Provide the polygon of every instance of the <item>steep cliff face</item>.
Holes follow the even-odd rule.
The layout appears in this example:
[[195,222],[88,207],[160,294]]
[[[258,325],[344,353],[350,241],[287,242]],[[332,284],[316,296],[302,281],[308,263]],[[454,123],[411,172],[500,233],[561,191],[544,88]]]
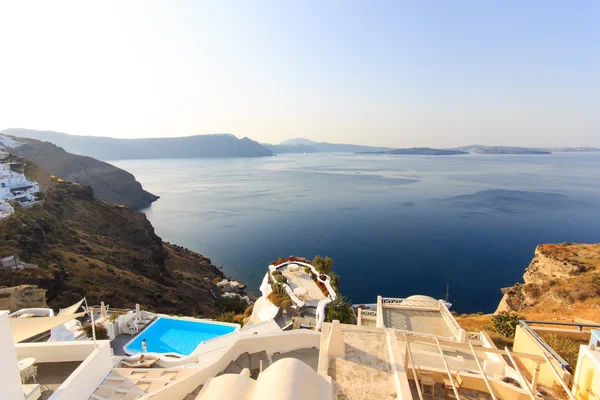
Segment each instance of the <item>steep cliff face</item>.
[[25,308],[47,308],[46,299],[46,290],[38,288],[37,286],[29,285],[19,285],[19,286],[7,288],[0,288],[0,310],[9,310],[12,312]]
[[523,275],[524,283],[518,283],[511,287],[502,289],[504,295],[496,311],[512,311],[524,314],[529,318],[552,318],[553,313],[557,316],[596,320],[600,320],[600,244],[546,244],[538,246],[535,251],[535,256]]
[[89,187],[70,182],[55,179],[49,184],[44,204],[26,210],[18,208],[15,215],[0,223],[0,255],[17,254],[23,260],[40,265],[37,269],[14,271],[0,271],[0,286],[13,286],[27,284],[36,285],[46,290],[49,305],[55,308],[64,307],[85,296],[91,305],[104,301],[116,308],[132,308],[137,302],[147,309],[168,313],[200,314],[211,316],[216,313],[214,300],[209,290],[215,289],[214,281],[221,279],[224,275],[207,258],[173,245],[163,243],[144,214],[127,208],[95,199],[93,190]]
[[50,143],[32,139],[13,137],[22,145],[9,149],[10,152],[34,163],[45,173],[56,176],[78,183],[93,187],[96,198],[116,204],[121,204],[129,207],[140,208],[146,206],[155,201],[158,197],[144,190],[141,185],[132,174],[105,162],[100,161],[93,158],[69,153],[62,148]]

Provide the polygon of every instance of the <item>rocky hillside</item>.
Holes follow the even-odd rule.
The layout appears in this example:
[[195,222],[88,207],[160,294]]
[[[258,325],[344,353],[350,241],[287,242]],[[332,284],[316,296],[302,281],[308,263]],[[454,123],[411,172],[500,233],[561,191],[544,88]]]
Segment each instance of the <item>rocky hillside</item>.
[[535,251],[535,256],[523,275],[524,283],[518,283],[511,287],[502,289],[504,294],[497,311],[513,311],[523,315],[530,319],[580,319],[591,320],[600,322],[600,244],[577,244],[564,243],[560,244],[544,244],[537,247]]
[[215,288],[213,281],[221,279],[223,275],[207,258],[177,246],[165,243],[156,235],[152,226],[143,213],[95,199],[93,188],[53,178],[48,184],[44,205],[25,210],[18,206],[15,215],[0,223],[0,256],[17,254],[22,260],[39,265],[37,269],[13,271],[9,270],[0,271],[0,286],[35,285],[47,290],[48,304],[54,308],[65,307],[86,295],[90,304],[97,304],[102,300],[113,307],[130,308],[139,303],[146,309],[168,313],[212,316],[216,314],[215,304],[209,289]]
[[91,186],[97,198],[117,204],[121,204],[129,207],[140,208],[146,206],[155,201],[158,197],[144,190],[141,185],[131,173],[109,164],[89,157],[72,154],[51,143],[28,138],[10,137],[22,144],[7,150],[11,153],[22,157],[38,165],[43,172],[85,185]]

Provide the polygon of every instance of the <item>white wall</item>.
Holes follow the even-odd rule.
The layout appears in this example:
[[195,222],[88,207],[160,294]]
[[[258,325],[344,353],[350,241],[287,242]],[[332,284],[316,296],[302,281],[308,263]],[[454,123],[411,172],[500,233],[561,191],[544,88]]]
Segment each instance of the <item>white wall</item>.
[[[39,343],[18,343],[14,345],[15,347],[18,359],[30,357],[34,357],[38,363],[53,362],[60,362],[83,361],[92,353],[95,347],[93,341],[86,341],[47,342]],[[108,341],[97,341],[97,343],[103,343]]]
[[54,393],[49,399],[52,400],[88,400],[97,387],[102,383],[113,367],[112,360],[111,350],[109,341],[97,341],[98,345],[92,352]]
[[9,311],[3,309],[0,313],[0,353],[1,357],[0,368],[0,384],[1,396],[3,399],[18,400],[24,399],[24,393],[21,383],[20,374],[17,362],[17,355],[14,347],[12,334],[8,318]]

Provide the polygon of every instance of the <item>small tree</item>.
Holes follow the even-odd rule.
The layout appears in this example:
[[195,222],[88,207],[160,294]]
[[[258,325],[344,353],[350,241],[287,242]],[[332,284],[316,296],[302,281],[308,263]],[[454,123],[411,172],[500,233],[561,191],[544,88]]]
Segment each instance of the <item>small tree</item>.
[[514,338],[517,325],[519,324],[519,320],[525,318],[515,313],[504,311],[493,316],[491,322],[491,326],[492,330],[509,338]]
[[314,259],[313,258],[312,263],[316,270],[320,272],[321,273],[329,275],[332,272],[334,263],[332,259],[328,256],[324,257],[324,258],[318,255],[316,255]]

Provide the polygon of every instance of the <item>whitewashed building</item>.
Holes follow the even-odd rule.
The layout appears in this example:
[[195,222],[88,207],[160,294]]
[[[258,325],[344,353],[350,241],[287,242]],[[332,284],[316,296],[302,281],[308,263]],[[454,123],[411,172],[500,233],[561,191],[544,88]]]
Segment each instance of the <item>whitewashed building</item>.
[[11,169],[11,165],[15,165],[12,163],[0,163],[0,199],[9,202],[17,202],[23,205],[27,205],[37,201],[36,194],[40,191],[39,184],[34,181],[30,181],[22,174]]

